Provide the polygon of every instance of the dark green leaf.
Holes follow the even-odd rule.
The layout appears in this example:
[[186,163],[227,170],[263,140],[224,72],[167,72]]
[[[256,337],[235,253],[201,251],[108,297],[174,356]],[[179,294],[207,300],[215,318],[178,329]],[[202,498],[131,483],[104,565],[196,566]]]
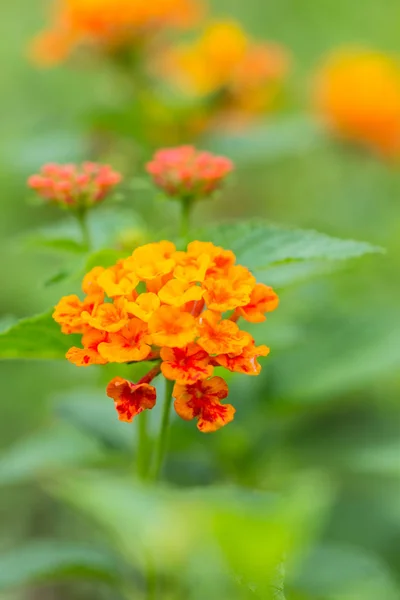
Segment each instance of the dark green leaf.
[[46,313],[18,321],[7,330],[0,334],[0,359],[64,359],[66,353],[71,346],[75,345],[79,345],[79,336],[74,335],[68,336],[61,333],[60,327],[52,318],[52,311]]

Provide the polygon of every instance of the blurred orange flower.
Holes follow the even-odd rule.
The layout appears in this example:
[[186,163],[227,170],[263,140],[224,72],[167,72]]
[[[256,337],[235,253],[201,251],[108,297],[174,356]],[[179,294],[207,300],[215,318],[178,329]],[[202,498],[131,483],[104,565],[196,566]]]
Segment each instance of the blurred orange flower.
[[400,62],[391,56],[376,51],[366,50],[350,49],[336,52],[325,61],[317,75],[314,90],[314,104],[317,112],[332,131],[344,137],[364,144],[386,156],[397,156],[400,151]]
[[110,384],[106,392],[114,399],[120,420],[131,421],[141,410],[152,408],[155,403],[155,389],[148,384],[161,372],[166,378],[175,382],[174,394],[176,411],[184,419],[198,418],[198,428],[204,432],[214,431],[232,420],[235,411],[232,406],[220,404],[228,394],[228,386],[222,378],[213,376],[214,367],[223,367],[230,371],[256,376],[262,368],[256,359],[269,353],[267,346],[256,347],[252,336],[240,328],[237,322],[242,314],[247,320],[262,321],[265,313],[276,308],[278,301],[273,289],[258,284],[248,269],[235,263],[237,259],[233,253],[208,242],[194,241],[189,244],[186,251],[177,251],[173,243],[162,241],[137,248],[131,256],[106,269],[97,266],[84,277],[82,289],[87,294],[83,300],[74,295],[62,298],[52,315],[65,333],[82,333],[82,348],[72,347],[67,354],[68,360],[78,366],[112,363],[126,363],[152,360],[156,365],[136,384],[116,377]]
[[33,44],[33,56],[40,64],[53,64],[66,59],[77,46],[87,45],[105,49],[109,51],[125,47],[142,39],[165,27],[186,27],[196,22],[202,11],[199,3],[194,0],[59,0],[55,5],[53,22],[49,29],[38,35]]
[[253,42],[235,21],[223,21],[210,24],[204,31],[200,38],[190,44],[185,44],[173,49],[167,57],[165,68],[169,79],[190,95],[201,97],[214,95],[216,102],[220,108],[249,113],[260,113],[269,107],[275,98],[288,69],[288,53],[277,44]]

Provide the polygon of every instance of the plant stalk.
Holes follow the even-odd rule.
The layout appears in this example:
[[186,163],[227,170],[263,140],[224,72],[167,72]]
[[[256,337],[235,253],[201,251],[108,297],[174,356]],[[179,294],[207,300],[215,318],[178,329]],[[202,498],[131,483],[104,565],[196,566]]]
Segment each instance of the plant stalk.
[[166,380],[165,392],[165,396],[160,433],[157,440],[155,451],[155,455],[152,472],[149,479],[153,482],[157,481],[160,475],[164,462],[168,444],[168,438],[170,418],[170,412],[172,401],[172,395],[174,383],[173,381]]

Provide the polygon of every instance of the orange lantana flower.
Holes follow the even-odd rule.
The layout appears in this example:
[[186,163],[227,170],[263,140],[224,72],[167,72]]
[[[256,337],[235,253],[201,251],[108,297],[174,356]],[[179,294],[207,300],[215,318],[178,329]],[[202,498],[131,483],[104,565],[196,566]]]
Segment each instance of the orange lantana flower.
[[210,97],[210,105],[214,99],[214,110],[224,113],[231,112],[249,115],[260,113],[272,107],[288,69],[288,53],[276,43],[260,43],[252,41],[239,24],[233,21],[222,21],[209,24],[198,39],[191,43],[182,44],[171,51],[162,65],[162,74],[187,94],[198,97]]
[[122,302],[116,303],[104,303],[96,306],[92,312],[84,311],[82,314],[82,319],[84,323],[95,329],[112,333],[120,331],[129,321],[125,306]]
[[88,329],[82,336],[82,348],[73,347],[67,352],[66,357],[69,361],[77,366],[84,366],[105,364],[109,361],[99,353],[99,345],[107,341],[109,333],[98,331],[94,329]]
[[196,382],[195,384],[189,385],[175,384],[173,392],[173,397],[175,398],[174,407],[179,416],[185,420],[191,420],[197,417],[198,421],[197,428],[204,433],[214,432],[228,423],[233,420],[235,410],[233,406],[229,404],[222,405],[220,401],[228,396],[228,387],[225,381],[220,377],[213,377],[210,379]]
[[161,370],[164,376],[168,379],[183,384],[193,384],[200,380],[206,379],[212,375],[213,371],[213,367],[210,362],[210,355],[198,345],[193,343],[183,348],[163,348],[161,351],[161,360],[162,358]]
[[318,72],[314,89],[314,103],[316,111],[332,131],[348,139],[361,143],[386,156],[392,157],[400,155],[400,63],[398,59],[377,51],[362,49],[344,49],[331,55]]
[[[72,347],[66,355],[69,360],[80,367],[95,364],[152,361],[155,366],[136,384],[117,378],[109,385],[108,394],[114,398],[121,420],[130,420],[143,409],[154,407],[156,390],[149,385],[161,371],[165,378],[175,382],[175,406],[179,415],[186,419],[198,418],[198,426],[201,431],[214,431],[233,419],[234,409],[229,405],[222,405],[220,401],[228,395],[227,384],[219,377],[212,377],[214,367],[221,367],[234,372],[256,375],[262,370],[257,358],[268,355],[269,349],[265,346],[256,346],[251,335],[239,327],[238,321],[243,315],[247,320],[259,322],[266,313],[276,308],[278,301],[273,289],[258,284],[247,268],[235,264],[236,258],[232,252],[207,242],[193,241],[186,250],[177,252],[172,242],[164,241],[139,247],[130,256],[107,269],[96,267],[85,276],[82,287],[87,296],[82,300],[77,296],[67,296],[60,301],[53,315],[65,333],[82,333],[82,348]],[[231,316],[227,319],[224,311],[229,311]]]
[[156,402],[156,391],[154,387],[146,383],[134,384],[120,377],[116,377],[107,385],[107,395],[114,400],[116,409],[119,416],[119,420],[127,422],[131,422],[133,418],[146,409],[152,409]]
[[226,354],[231,354],[236,355],[241,353],[244,347],[246,347],[251,339],[250,334],[239,329],[238,325],[230,320],[221,320],[221,314],[211,311],[207,311],[201,314],[199,329],[199,335],[198,344],[207,352],[211,355]]
[[195,318],[191,314],[181,311],[178,307],[162,306],[154,313],[149,322],[149,331],[155,344],[159,346],[174,347],[181,348],[192,342],[195,338],[197,334],[197,326]]
[[187,27],[197,21],[201,12],[197,0],[159,0],[152,2],[145,0],[58,0],[52,25],[34,40],[33,56],[40,64],[53,64],[66,59],[77,48],[84,46],[109,53],[139,45],[159,31],[168,27]]
[[149,355],[151,351],[151,347],[152,339],[148,332],[147,324],[139,319],[132,318],[118,333],[110,333],[108,340],[99,345],[98,351],[101,356],[109,362],[122,363],[145,360]]
[[272,288],[263,284],[257,284],[252,290],[250,298],[250,302],[246,305],[237,309],[237,314],[252,323],[258,323],[266,320],[265,313],[270,312],[276,309],[279,303],[279,298]]
[[253,339],[249,344],[243,348],[240,354],[231,353],[218,355],[213,360],[213,364],[224,367],[230,371],[251,375],[259,375],[261,368],[261,366],[256,358],[269,355],[270,350],[267,346],[263,345],[256,347]]

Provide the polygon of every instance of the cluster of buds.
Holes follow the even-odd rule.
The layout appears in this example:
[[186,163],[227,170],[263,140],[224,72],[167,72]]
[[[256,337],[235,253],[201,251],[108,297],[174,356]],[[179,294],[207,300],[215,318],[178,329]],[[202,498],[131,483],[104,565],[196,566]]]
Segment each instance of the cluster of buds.
[[185,251],[177,251],[173,243],[164,241],[138,247],[131,256],[119,261],[111,268],[95,267],[85,277],[81,286],[85,296],[83,300],[75,295],[64,297],[56,307],[53,317],[65,334],[82,333],[82,347],[72,347],[67,354],[68,360],[78,366],[145,361],[153,361],[155,365],[143,379],[136,383],[118,377],[109,382],[107,394],[114,399],[120,420],[130,421],[143,410],[152,408],[156,402],[156,390],[150,383],[161,372],[166,379],[175,382],[173,392],[175,410],[185,420],[197,419],[199,430],[203,432],[215,431],[232,420],[235,410],[233,406],[220,402],[228,396],[228,387],[224,379],[213,374],[215,367],[222,367],[230,371],[250,375],[259,375],[261,367],[257,359],[270,353],[265,345],[257,346],[252,336],[237,325],[240,318],[252,323],[264,322],[266,313],[275,309],[279,298],[269,286],[258,283],[247,268],[237,265],[234,253],[208,242],[192,241]]
[[220,188],[225,178],[233,169],[233,163],[227,158],[220,156],[216,156],[208,152],[196,150],[193,146],[183,146],[163,149],[158,151],[153,158],[147,165],[147,171],[152,177],[154,183],[170,197],[189,200],[195,200],[207,197]]
[[102,165],[90,162],[86,162],[79,166],[72,164],[61,165],[52,163],[43,166],[40,173],[32,176],[28,179],[28,184],[41,198],[64,207],[84,210],[102,201],[122,179],[120,174],[107,165]]

